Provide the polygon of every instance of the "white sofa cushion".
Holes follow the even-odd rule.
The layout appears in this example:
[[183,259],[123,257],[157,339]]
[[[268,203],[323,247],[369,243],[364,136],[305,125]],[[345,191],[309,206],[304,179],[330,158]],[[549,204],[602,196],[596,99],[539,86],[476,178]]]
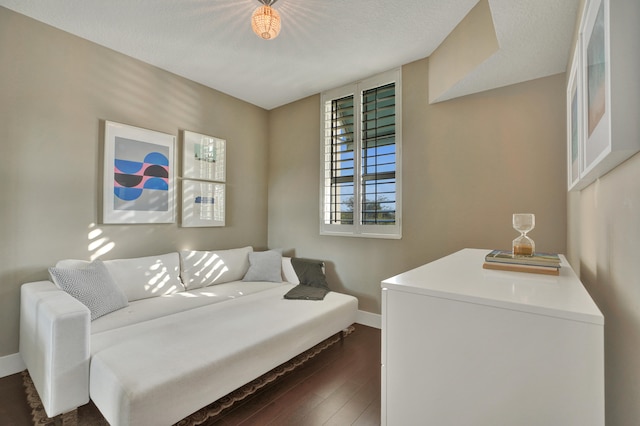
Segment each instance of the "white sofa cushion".
[[60,288],[81,302],[90,309],[92,321],[109,313],[127,306],[128,304],[127,298],[123,291],[119,288],[113,280],[102,261],[97,260],[78,268],[73,268],[69,269],[53,267],[49,269],[50,276],[55,284]]
[[176,293],[186,290],[180,279],[180,259],[177,252],[167,254],[127,259],[120,259],[103,261],[105,265],[115,282],[125,293],[129,302],[142,299]]
[[292,258],[282,256],[282,271],[283,281],[287,282],[294,285],[300,284],[299,279],[292,265]]
[[293,287],[289,284],[281,284],[273,288],[247,296],[205,306],[93,335],[91,349],[92,353],[90,391],[92,399],[110,424],[127,425],[172,424],[263,374],[355,322],[357,310],[357,298],[331,291],[323,301],[284,300],[283,295]]
[[91,323],[91,333],[95,334],[166,316],[212,304],[239,298],[284,285],[283,283],[258,282],[247,282],[235,281],[233,282],[216,285],[154,298],[139,300],[130,303],[126,308],[102,317]]
[[274,250],[269,250],[269,251],[249,253],[249,268],[243,278],[243,281],[258,282],[262,281],[271,282],[282,282],[282,255],[280,251]]
[[187,289],[191,290],[211,285],[220,284],[241,280],[246,273],[249,267],[249,253],[253,252],[251,245],[243,248],[212,251],[200,251],[186,250],[180,251],[180,256],[182,264],[182,280]]

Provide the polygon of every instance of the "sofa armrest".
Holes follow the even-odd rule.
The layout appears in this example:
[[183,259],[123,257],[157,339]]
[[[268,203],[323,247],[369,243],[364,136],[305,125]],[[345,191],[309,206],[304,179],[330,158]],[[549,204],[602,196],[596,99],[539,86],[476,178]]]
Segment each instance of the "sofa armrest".
[[40,281],[21,285],[20,331],[20,353],[43,403],[46,412],[49,418],[74,409],[89,402],[90,319],[90,310],[76,299],[58,288],[51,281]]

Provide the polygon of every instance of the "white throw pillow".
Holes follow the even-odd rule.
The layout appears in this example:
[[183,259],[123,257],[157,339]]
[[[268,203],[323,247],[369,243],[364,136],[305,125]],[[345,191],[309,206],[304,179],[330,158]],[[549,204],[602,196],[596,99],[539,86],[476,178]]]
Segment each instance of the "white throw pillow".
[[197,288],[241,280],[249,268],[249,261],[248,256],[254,249],[250,246],[242,248],[213,251],[198,251],[188,250],[180,251],[180,256],[182,264],[182,280],[188,290],[192,290]]
[[128,306],[126,295],[115,283],[104,265],[99,259],[80,268],[67,269],[55,267],[49,268],[50,275],[54,283],[60,288],[81,302],[90,309],[92,321],[104,315],[127,306]]
[[292,265],[292,261],[291,257],[286,257],[282,256],[282,272],[283,280],[291,284],[295,285],[300,284],[299,279]]
[[177,252],[167,254],[127,259],[120,259],[104,261],[106,267],[116,283],[124,292],[130,302],[136,300],[183,292],[185,288],[180,278],[180,258]]
[[242,281],[251,281],[282,282],[282,255],[280,251],[276,250],[269,250],[269,251],[249,253],[249,260],[250,266]]

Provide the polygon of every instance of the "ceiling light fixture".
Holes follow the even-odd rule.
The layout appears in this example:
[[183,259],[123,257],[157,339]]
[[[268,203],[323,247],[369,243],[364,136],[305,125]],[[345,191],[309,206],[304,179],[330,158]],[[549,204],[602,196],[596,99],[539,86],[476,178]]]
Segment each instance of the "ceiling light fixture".
[[266,40],[274,39],[278,36],[281,26],[281,22],[279,13],[271,7],[277,0],[257,0],[263,4],[254,11],[251,20],[252,28],[256,35]]

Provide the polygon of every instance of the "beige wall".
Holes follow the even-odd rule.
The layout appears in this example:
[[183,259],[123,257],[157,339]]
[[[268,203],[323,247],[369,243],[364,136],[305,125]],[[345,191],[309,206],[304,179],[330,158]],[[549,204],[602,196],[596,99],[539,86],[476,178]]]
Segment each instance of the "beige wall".
[[640,262],[638,247],[640,243],[640,153],[632,158],[579,193],[570,193],[569,221],[576,232],[570,234],[570,240],[577,250],[571,253],[574,268],[580,271],[580,278],[605,316],[605,403],[607,425],[636,425],[640,417]]
[[[18,352],[19,288],[22,283],[47,278],[46,268],[62,258],[88,259],[96,247],[89,248],[89,232],[97,228],[102,231],[103,246],[110,242],[115,244],[112,250],[104,255],[103,259],[158,254],[183,248],[206,249],[246,246],[266,247],[267,241],[267,145],[268,113],[264,110],[47,26],[0,7],[0,187],[0,357]],[[101,120],[111,120],[160,131],[178,136],[179,130],[186,129],[227,139],[227,226],[223,228],[180,228],[177,224],[120,226],[98,224],[98,195],[102,180],[98,172],[101,159]]]
[[455,92],[457,84],[474,71],[477,67],[499,51],[500,47],[494,27],[493,18],[488,0],[480,0],[429,57],[429,101],[434,102],[455,97],[451,92]]
[[[334,287],[359,296],[361,310],[380,313],[380,280],[465,247],[508,247],[515,234],[510,225],[511,212],[531,211],[537,214],[538,227],[532,234],[541,250],[564,252],[566,232],[564,186],[564,75],[559,75],[432,105],[427,104],[428,63],[426,59],[404,66],[404,236],[402,240],[377,240],[319,236],[318,212],[319,164],[319,95],[268,112],[0,8],[1,50],[0,88],[4,96],[0,113],[0,158],[2,178],[0,213],[0,356],[17,352],[19,286],[24,282],[46,278],[46,267],[65,257],[88,258],[91,254],[89,232],[99,227],[105,243],[113,242],[116,246],[102,258],[128,257],[155,254],[182,248],[225,248],[249,244],[259,247],[267,246],[267,181],[270,195],[268,207],[269,247],[279,247],[301,256],[322,258],[329,261],[329,277]],[[97,226],[100,180],[98,171],[101,158],[100,130],[104,119],[122,122],[177,135],[180,129],[188,129],[228,139],[228,186],[227,227],[219,229],[183,229],[175,225]]]
[[[568,193],[568,258],[605,317],[605,402],[606,422],[608,426],[638,425],[640,416],[640,260],[638,248],[640,244],[640,154],[636,154],[582,191]],[[640,142],[640,129],[638,103],[640,96],[639,72],[640,68],[640,52],[637,47],[640,30],[637,21],[640,11],[640,4],[634,1],[611,0],[612,86],[612,117],[614,142]],[[584,6],[585,0],[580,1],[580,11]]]
[[634,425],[640,417],[640,269],[636,247],[640,242],[640,158],[638,154],[580,193],[570,193],[566,204],[565,179],[564,74],[432,105],[427,104],[427,59],[404,66],[404,236],[402,240],[376,240],[319,236],[319,95],[268,112],[46,26],[0,7],[0,190],[0,357],[18,351],[19,284],[46,277],[46,267],[65,257],[89,258],[89,233],[98,219],[98,205],[101,120],[108,119],[174,134],[184,128],[228,139],[228,194],[227,227],[219,229],[182,229],[175,225],[101,226],[104,239],[116,245],[104,258],[157,254],[185,247],[218,248],[267,245],[267,185],[268,181],[268,245],[302,256],[328,259],[331,285],[359,296],[361,309],[376,313],[380,311],[379,280],[465,247],[507,247],[515,235],[509,224],[512,211],[533,211],[539,222],[532,235],[541,250],[565,252],[606,317],[606,404],[608,425]]
[[540,251],[564,252],[566,239],[565,116],[564,74],[557,75],[432,105],[428,104],[428,59],[403,66],[403,239],[390,240],[319,236],[320,98],[315,96],[270,111],[269,228],[269,246],[283,248],[299,256],[326,259],[329,263],[329,279],[332,286],[358,296],[362,310],[380,314],[380,280],[466,247],[491,248],[508,248],[517,235],[511,227],[511,213],[516,212],[534,212],[538,225],[531,235]]

